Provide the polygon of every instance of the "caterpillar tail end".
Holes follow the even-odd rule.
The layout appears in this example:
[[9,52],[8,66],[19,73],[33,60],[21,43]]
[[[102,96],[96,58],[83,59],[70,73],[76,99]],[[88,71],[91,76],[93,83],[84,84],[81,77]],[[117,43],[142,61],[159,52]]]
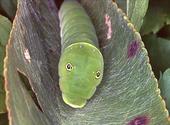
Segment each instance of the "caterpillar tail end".
[[87,100],[79,97],[76,97],[65,94],[62,93],[62,97],[64,102],[73,108],[83,108],[86,104],[87,101],[85,101]]

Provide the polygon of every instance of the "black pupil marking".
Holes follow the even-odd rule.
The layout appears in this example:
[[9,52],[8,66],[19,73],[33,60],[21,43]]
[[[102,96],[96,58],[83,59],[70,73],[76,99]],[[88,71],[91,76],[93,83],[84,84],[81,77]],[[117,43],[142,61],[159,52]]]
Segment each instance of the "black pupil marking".
[[100,76],[100,72],[99,70],[96,74],[96,78],[99,78]]
[[72,66],[69,62],[66,66],[66,68],[69,72],[70,71],[72,70]]

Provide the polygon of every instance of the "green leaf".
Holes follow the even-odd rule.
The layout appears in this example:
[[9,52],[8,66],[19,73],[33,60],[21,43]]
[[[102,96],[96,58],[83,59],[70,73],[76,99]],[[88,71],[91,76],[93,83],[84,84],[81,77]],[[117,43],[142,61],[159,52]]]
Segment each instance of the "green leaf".
[[159,78],[160,86],[161,94],[162,96],[165,100],[167,108],[169,111],[170,114],[170,68],[168,69],[162,74],[161,75],[160,80]]
[[9,35],[11,28],[11,23],[7,18],[0,15],[0,113],[2,113],[6,112],[5,99],[4,83],[3,76],[2,78],[3,74],[3,66],[4,62],[3,60],[5,56],[5,46],[7,43]]
[[13,20],[16,12],[17,4],[17,0],[0,0],[0,9],[4,10],[8,17]]
[[[95,26],[100,43],[101,50],[103,54],[105,62],[104,78],[101,84],[98,88],[93,98],[89,100],[87,105],[81,109],[73,109],[64,103],[61,97],[61,93],[58,86],[58,76],[57,72],[58,62],[60,55],[60,48],[59,25],[56,8],[53,2],[44,0],[38,1],[23,1],[19,1],[18,12],[14,22],[14,26],[12,30],[10,41],[7,48],[7,56],[5,60],[5,76],[7,96],[7,105],[9,113],[12,118],[9,120],[15,125],[81,125],[100,125],[109,124],[118,125],[135,124],[136,122],[140,122],[151,125],[170,125],[168,118],[168,113],[163,102],[158,88],[158,84],[151,70],[146,50],[143,45],[140,35],[134,30],[133,25],[126,20],[127,18],[117,6],[112,0],[81,0],[81,3],[87,11]],[[40,108],[36,104],[19,77],[18,72],[24,74],[29,80],[31,87],[37,98]],[[111,26],[106,23],[107,21],[111,23]],[[108,33],[111,37],[107,37]]]
[[129,18],[133,25],[134,25],[136,30],[139,31],[143,23],[143,19],[146,13],[148,6],[149,0],[116,0],[116,1],[121,8],[122,8]]
[[[5,61],[5,67],[4,71],[6,84],[7,100],[7,108],[10,115],[11,119],[9,119],[12,124],[19,125],[55,125],[59,122],[58,117],[57,98],[59,90],[57,88],[58,81],[57,70],[57,66],[60,53],[60,47],[59,24],[57,15],[57,11],[53,1],[49,0],[33,1],[25,1],[21,0],[19,3],[18,12],[16,17],[14,21],[11,36],[9,42],[7,46],[7,55]],[[31,85],[41,107],[41,109],[36,104],[33,98],[29,89],[23,82],[24,82],[22,77],[21,79],[19,74],[23,74],[28,78]],[[50,67],[56,70],[51,71]],[[48,57],[45,55],[49,55]],[[41,110],[42,108],[43,112]]]
[[0,31],[0,45],[1,45],[5,46],[8,40],[9,36],[12,26],[11,22],[5,17],[0,15],[0,28],[1,26]]
[[169,12],[170,14],[170,9],[169,4],[170,6],[170,2],[169,0],[159,1],[159,2],[154,0],[150,0],[149,6],[148,10],[144,19],[143,25],[141,29],[141,34],[144,35],[152,32],[155,33],[159,31],[164,25],[165,24],[170,24],[170,17]]
[[162,72],[163,72],[168,68],[170,67],[169,54],[170,56],[170,40],[165,39],[157,37],[155,36],[157,35],[146,35],[148,36],[144,36],[143,39],[145,43],[145,45],[148,51],[150,59],[151,64],[154,72],[157,77],[158,79],[159,77],[160,70]]
[[127,9],[128,10],[127,12],[127,16],[129,17],[131,21],[134,25],[137,31],[139,31],[143,23],[143,19],[146,13],[148,6],[149,0],[129,0],[129,5]]

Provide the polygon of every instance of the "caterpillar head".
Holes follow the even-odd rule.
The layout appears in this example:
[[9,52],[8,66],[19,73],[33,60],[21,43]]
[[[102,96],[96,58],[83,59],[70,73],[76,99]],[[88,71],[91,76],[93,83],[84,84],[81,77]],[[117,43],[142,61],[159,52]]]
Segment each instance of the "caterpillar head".
[[75,43],[64,49],[59,62],[59,74],[60,78],[59,82],[60,88],[62,92],[62,95],[64,102],[72,107],[76,108],[80,108],[84,106],[86,104],[86,100],[90,98],[91,98],[95,91],[97,86],[101,82],[103,74],[103,68],[104,66],[103,57],[99,50],[94,46],[88,43],[84,42],[78,42],[80,43]]

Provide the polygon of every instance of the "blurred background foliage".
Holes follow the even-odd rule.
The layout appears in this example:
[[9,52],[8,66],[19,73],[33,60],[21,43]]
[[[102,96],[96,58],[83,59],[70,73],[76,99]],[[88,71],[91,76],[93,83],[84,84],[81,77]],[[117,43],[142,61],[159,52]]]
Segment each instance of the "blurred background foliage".
[[[135,28],[139,31],[141,35],[146,48],[148,51],[149,56],[152,67],[156,77],[159,79],[159,84],[161,91],[161,93],[167,104],[167,107],[170,112],[170,95],[168,93],[170,90],[170,6],[170,1],[168,0],[159,1],[153,0],[149,0],[149,5],[147,11],[148,12],[140,12],[140,10],[132,10],[133,6],[133,4],[132,4],[130,9],[126,7],[127,1],[128,0],[114,0],[118,5],[129,17],[133,24],[135,24]],[[7,125],[8,123],[7,112],[5,105],[5,92],[4,88],[3,69],[3,60],[5,56],[5,46],[7,43],[12,25],[13,19],[14,19],[17,7],[17,0],[0,0],[0,125]],[[128,11],[133,11],[139,13],[143,13],[144,18],[142,19],[141,20],[140,17],[138,22],[133,22],[134,17],[132,16],[134,15],[128,15]],[[61,4],[62,0],[55,0],[57,6],[58,8]],[[146,0],[146,3],[140,3],[143,4],[148,4]]]

